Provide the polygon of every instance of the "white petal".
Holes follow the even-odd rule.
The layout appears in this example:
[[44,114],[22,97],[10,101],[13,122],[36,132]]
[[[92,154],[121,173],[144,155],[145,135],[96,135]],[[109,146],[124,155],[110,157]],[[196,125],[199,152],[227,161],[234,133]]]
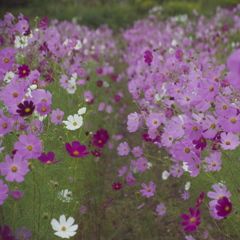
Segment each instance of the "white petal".
[[61,225],[61,226],[65,226],[66,224],[66,219],[65,215],[61,215],[59,221]]
[[58,231],[60,232],[55,232],[54,234],[62,238],[70,238],[69,235],[68,235],[63,231]]
[[59,231],[61,229],[61,225],[60,224],[56,219],[52,219],[51,222],[52,227],[55,231]]
[[78,228],[78,224],[74,224],[76,225],[70,226],[67,230],[67,231],[72,232],[76,231]]
[[81,115],[86,113],[86,107],[84,107],[78,110],[78,114]]
[[67,121],[74,122],[74,118],[71,114],[70,117],[69,115],[67,119],[69,120]]
[[69,217],[66,223],[66,226],[65,226],[69,232],[69,229],[68,229],[74,222],[74,218],[73,217]]

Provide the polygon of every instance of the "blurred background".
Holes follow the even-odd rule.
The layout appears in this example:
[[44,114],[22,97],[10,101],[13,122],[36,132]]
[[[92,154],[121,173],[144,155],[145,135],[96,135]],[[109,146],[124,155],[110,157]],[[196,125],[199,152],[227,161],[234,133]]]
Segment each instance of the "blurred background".
[[181,14],[193,14],[194,9],[200,14],[211,14],[216,8],[218,6],[226,8],[230,8],[240,3],[240,0],[0,0],[0,15],[2,20],[6,12],[11,12],[14,16],[18,16],[19,13],[22,13],[29,18],[34,19],[37,15],[40,19],[47,16],[51,19],[74,21],[80,24],[96,28],[100,25],[106,24],[116,32],[121,28],[125,28],[136,20],[141,19],[147,16],[149,10],[160,5],[162,8],[162,15],[165,17]]

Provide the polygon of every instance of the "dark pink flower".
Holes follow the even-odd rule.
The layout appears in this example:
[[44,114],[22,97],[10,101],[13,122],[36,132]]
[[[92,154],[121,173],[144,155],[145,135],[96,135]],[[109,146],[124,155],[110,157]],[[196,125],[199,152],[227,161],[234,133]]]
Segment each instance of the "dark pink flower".
[[227,197],[224,196],[224,197],[218,200],[218,205],[216,205],[217,215],[221,217],[225,217],[231,213],[232,209],[232,204]]
[[196,204],[197,203],[195,207],[199,207],[202,203],[202,201],[204,197],[204,192],[203,192],[198,196],[200,197],[196,200]]
[[73,141],[71,146],[70,143],[66,143],[65,146],[66,149],[70,156],[75,157],[82,157],[86,155],[90,154],[90,152],[85,152],[87,148],[86,147],[85,145],[81,145],[80,142],[76,141]]
[[115,190],[119,190],[123,188],[122,183],[118,182],[116,183],[115,181],[112,185],[112,189]]
[[30,74],[30,70],[28,66],[29,65],[24,64],[18,67],[18,74],[20,78],[22,78],[28,76]]
[[144,57],[145,58],[144,62],[148,64],[152,64],[151,63],[153,60],[153,56],[151,51],[147,50],[143,53],[145,54]]
[[58,163],[59,162],[63,160],[61,159],[57,161],[53,162],[55,157],[55,153],[50,151],[51,152],[46,153],[48,154],[42,153],[41,156],[38,157],[38,160],[49,165],[52,164]]
[[201,224],[200,219],[200,210],[198,209],[196,210],[192,207],[189,208],[190,215],[184,214],[180,215],[182,216],[180,217],[186,221],[181,222],[182,227],[183,226],[187,226],[182,230],[185,231],[195,231],[198,225],[199,226]]

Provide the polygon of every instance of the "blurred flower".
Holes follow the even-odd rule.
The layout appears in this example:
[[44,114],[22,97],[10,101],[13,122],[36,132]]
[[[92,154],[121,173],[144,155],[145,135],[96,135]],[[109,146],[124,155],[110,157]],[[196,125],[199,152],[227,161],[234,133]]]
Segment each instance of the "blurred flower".
[[19,199],[23,197],[24,193],[25,192],[21,192],[20,190],[13,190],[15,191],[10,191],[10,196],[11,194],[12,198],[17,199]]
[[26,230],[26,226],[21,227],[20,229],[16,230],[16,236],[15,234],[16,240],[30,240],[32,235],[32,234],[31,230],[27,231]]
[[81,206],[79,212],[80,213],[84,214],[84,212],[85,214],[88,209],[87,206]]
[[190,193],[188,191],[184,191],[182,194],[182,199],[186,200],[190,197]]
[[115,183],[115,181],[112,185],[113,190],[119,190],[123,188],[122,185],[123,184],[119,182]]
[[1,206],[4,202],[4,201],[8,196],[7,191],[8,193],[9,188],[8,190],[8,185],[3,183],[2,179],[1,181],[0,179],[0,204]]
[[58,198],[64,202],[70,202],[72,199],[72,192],[67,189],[63,190],[58,193]]
[[11,228],[10,230],[9,226],[6,225],[3,227],[4,226],[0,226],[0,239],[5,240],[14,240],[14,236],[10,236],[11,232]]
[[150,181],[149,184],[149,186],[148,186],[144,183],[141,184],[141,186],[145,189],[140,190],[140,192],[141,192],[143,196],[149,197],[154,196],[155,190],[156,190],[156,186],[154,182]]
[[164,203],[159,203],[161,204],[157,205],[156,210],[159,216],[160,215],[164,215],[166,212],[166,207]]
[[199,199],[196,200],[197,203],[195,207],[197,207],[201,205],[202,203],[202,201],[204,197],[204,192],[203,192],[199,195]]

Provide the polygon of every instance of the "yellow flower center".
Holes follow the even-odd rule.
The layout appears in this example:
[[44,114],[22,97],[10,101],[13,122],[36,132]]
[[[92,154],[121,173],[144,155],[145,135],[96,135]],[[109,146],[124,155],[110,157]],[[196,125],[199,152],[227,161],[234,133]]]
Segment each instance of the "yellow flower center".
[[74,151],[73,153],[74,155],[78,155],[80,153],[78,151]]
[[13,93],[13,97],[15,98],[18,97],[18,93],[14,92],[16,93]]
[[193,131],[197,131],[198,129],[195,125],[192,129]]
[[74,122],[73,125],[76,126],[77,124],[77,122]]
[[148,188],[147,191],[150,192],[151,190],[152,189]]
[[46,99],[42,99],[41,101],[47,102]]
[[9,61],[8,57],[7,59],[6,57],[4,60],[5,63],[8,63]]
[[49,165],[51,164],[51,161],[47,161],[46,164]]
[[234,118],[232,118],[231,121],[231,123],[236,123],[236,119]]
[[60,119],[61,117],[59,115],[55,118]]
[[213,91],[214,89],[215,88],[211,87],[210,86],[209,91]]
[[225,211],[228,211],[229,209],[229,207],[227,205],[225,208]]
[[26,72],[26,70],[24,70],[21,72],[25,74]]
[[66,227],[64,225],[61,229],[62,231],[66,231]]
[[153,123],[156,124],[159,122],[156,120],[155,119]]
[[195,218],[191,218],[190,221],[191,223],[195,222]]
[[40,109],[43,111],[44,113],[47,109],[44,107]]
[[12,172],[16,172],[17,171],[17,167],[14,166],[11,168]]
[[189,147],[188,149],[187,147],[185,150],[186,153],[189,153],[190,151]]
[[196,164],[195,167],[198,168],[199,168],[199,164]]
[[221,107],[225,110],[228,108],[226,107],[228,106],[224,105]]
[[179,172],[182,170],[178,169],[175,171]]
[[213,129],[217,128],[216,127],[216,125],[215,124],[211,124],[210,128],[211,127]]
[[172,140],[172,137],[170,137],[167,139]]
[[213,165],[215,168],[216,164],[217,163],[212,163],[212,167]]
[[191,99],[187,97],[186,96],[186,101],[189,101]]
[[26,112],[30,112],[31,109],[30,108],[26,108],[25,111]]
[[30,151],[31,151],[33,147],[30,145],[26,148]]
[[226,143],[225,141],[226,145],[230,145],[231,144],[230,141],[226,141]]
[[5,123],[1,125],[4,127],[2,128],[7,128],[8,125]]
[[225,196],[220,196],[219,199],[221,199]]

